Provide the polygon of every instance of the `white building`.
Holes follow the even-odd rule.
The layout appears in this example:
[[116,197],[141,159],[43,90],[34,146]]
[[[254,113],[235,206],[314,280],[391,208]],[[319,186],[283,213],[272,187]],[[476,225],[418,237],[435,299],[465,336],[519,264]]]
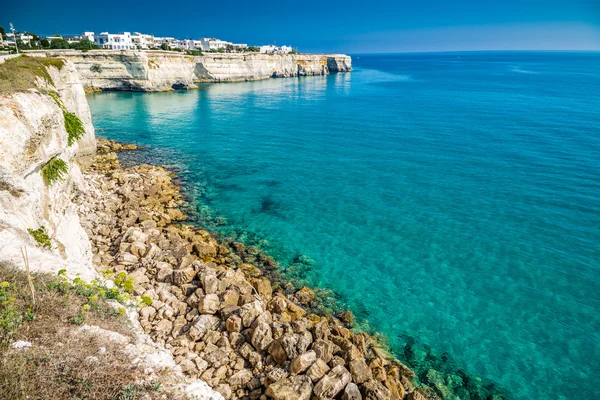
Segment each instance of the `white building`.
[[279,47],[274,45],[266,45],[264,46],[260,46],[260,53],[273,54],[287,54],[293,50],[292,47],[288,46],[283,46]]
[[94,32],[83,32],[81,36],[82,38],[90,41],[94,43],[95,43],[95,36]]
[[214,38],[202,38],[201,40],[200,38],[201,46],[202,50],[205,51],[224,49],[229,45],[233,45],[233,43]]
[[29,45],[35,44],[33,42],[33,36],[29,34],[25,33],[6,33],[6,41],[14,46],[15,41],[21,41],[26,44]]
[[136,48],[141,49],[150,49],[154,47],[155,47],[155,38],[153,35],[145,34],[138,32],[134,32],[134,33],[131,37],[132,41],[136,47]]
[[103,32],[98,35],[93,38],[95,38],[94,43],[100,47],[104,49],[123,50],[134,50],[138,47],[133,43],[130,32],[125,32],[117,34],[111,34],[107,32]]

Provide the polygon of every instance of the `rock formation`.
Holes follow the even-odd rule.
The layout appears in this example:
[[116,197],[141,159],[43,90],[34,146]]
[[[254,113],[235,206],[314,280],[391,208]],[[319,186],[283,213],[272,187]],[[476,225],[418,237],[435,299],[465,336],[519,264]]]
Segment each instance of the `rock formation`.
[[199,82],[228,82],[261,80],[272,78],[321,75],[351,71],[351,57],[344,55],[275,55],[251,53],[243,54],[212,53],[195,57],[172,52],[156,51],[119,51],[98,50],[89,52],[71,51],[36,51],[28,54],[38,56],[59,57],[69,60],[76,68],[86,89],[91,90],[160,91],[193,88]]

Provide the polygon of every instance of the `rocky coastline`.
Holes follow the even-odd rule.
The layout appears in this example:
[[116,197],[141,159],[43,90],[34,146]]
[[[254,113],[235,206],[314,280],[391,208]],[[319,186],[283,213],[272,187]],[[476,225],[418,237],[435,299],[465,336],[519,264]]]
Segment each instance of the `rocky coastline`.
[[170,172],[158,166],[142,165],[122,168],[115,151],[133,150],[134,146],[99,139],[97,152],[92,163],[82,172],[89,188],[76,196],[82,225],[91,239],[95,269],[117,273],[124,271],[133,278],[135,295],[145,299],[147,304],[139,310],[140,326],[154,341],[170,350],[184,373],[193,378],[201,378],[226,399],[389,399],[415,399],[436,398],[432,392],[414,389],[411,379],[415,376],[410,369],[387,354],[375,339],[366,333],[354,333],[346,323],[332,315],[311,314],[309,309],[316,296],[308,287],[293,291],[270,280],[265,272],[277,268],[276,262],[256,249],[247,247],[240,243],[218,239],[200,228],[181,223],[186,217],[180,210],[183,200]]
[[197,88],[200,83],[257,81],[273,78],[283,78],[307,76],[319,76],[352,71],[352,60],[350,56],[339,54],[320,55],[316,54],[269,54],[247,53],[243,54],[209,53],[202,56],[189,56],[181,53],[162,51],[136,51],[94,50],[86,52],[67,50],[40,50],[26,52],[31,56],[64,59],[73,65],[80,77],[81,82],[87,91],[164,91],[181,90]]

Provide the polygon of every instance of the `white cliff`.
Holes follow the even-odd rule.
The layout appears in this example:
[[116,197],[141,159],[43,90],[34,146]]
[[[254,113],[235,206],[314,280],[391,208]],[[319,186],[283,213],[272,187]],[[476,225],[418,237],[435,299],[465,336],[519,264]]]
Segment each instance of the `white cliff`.
[[351,57],[344,55],[276,55],[251,53],[241,54],[212,53],[196,57],[172,52],[156,51],[117,51],[98,50],[89,52],[71,51],[47,51],[33,52],[29,54],[46,57],[59,57],[69,60],[76,68],[86,89],[91,90],[165,91],[169,90],[195,88],[197,83],[249,81],[286,77],[325,75],[332,73],[351,71]]
[[[80,224],[76,208],[71,201],[74,191],[80,190],[84,184],[76,159],[78,153],[89,153],[95,141],[90,112],[84,97],[83,88],[72,65],[66,64],[60,71],[54,67],[49,67],[49,72],[56,85],[42,84],[56,91],[68,111],[75,113],[83,121],[86,132],[81,141],[82,148],[76,143],[68,147],[68,135],[65,129],[63,113],[56,101],[50,96],[37,89],[0,95],[0,261],[23,266],[21,248],[26,246],[32,271],[55,272],[65,267],[72,275],[77,274],[90,279],[95,275],[91,263],[92,254],[89,239]],[[58,181],[50,186],[45,183],[40,169],[55,156],[61,159],[68,165],[68,174],[63,181]],[[48,231],[52,244],[51,250],[38,247],[28,229],[37,229],[43,226]]]

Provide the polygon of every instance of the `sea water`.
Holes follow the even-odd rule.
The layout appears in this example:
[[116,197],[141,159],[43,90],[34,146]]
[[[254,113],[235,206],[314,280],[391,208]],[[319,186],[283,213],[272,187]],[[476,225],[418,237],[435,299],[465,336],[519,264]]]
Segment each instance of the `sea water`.
[[[555,399],[600,399],[600,113],[600,53],[517,53],[451,53],[353,56],[354,73],[255,82],[202,85],[199,90],[171,93],[108,93],[89,95],[94,124],[100,136],[150,146],[142,153],[150,162],[176,166],[196,210],[196,217],[212,229],[261,246],[278,259],[290,277],[320,288],[331,289],[342,306],[352,309],[362,327],[385,333],[395,354],[416,370],[423,381],[464,398],[470,394],[462,388],[484,377],[516,398]],[[467,372],[471,378],[441,379],[430,369]]]

